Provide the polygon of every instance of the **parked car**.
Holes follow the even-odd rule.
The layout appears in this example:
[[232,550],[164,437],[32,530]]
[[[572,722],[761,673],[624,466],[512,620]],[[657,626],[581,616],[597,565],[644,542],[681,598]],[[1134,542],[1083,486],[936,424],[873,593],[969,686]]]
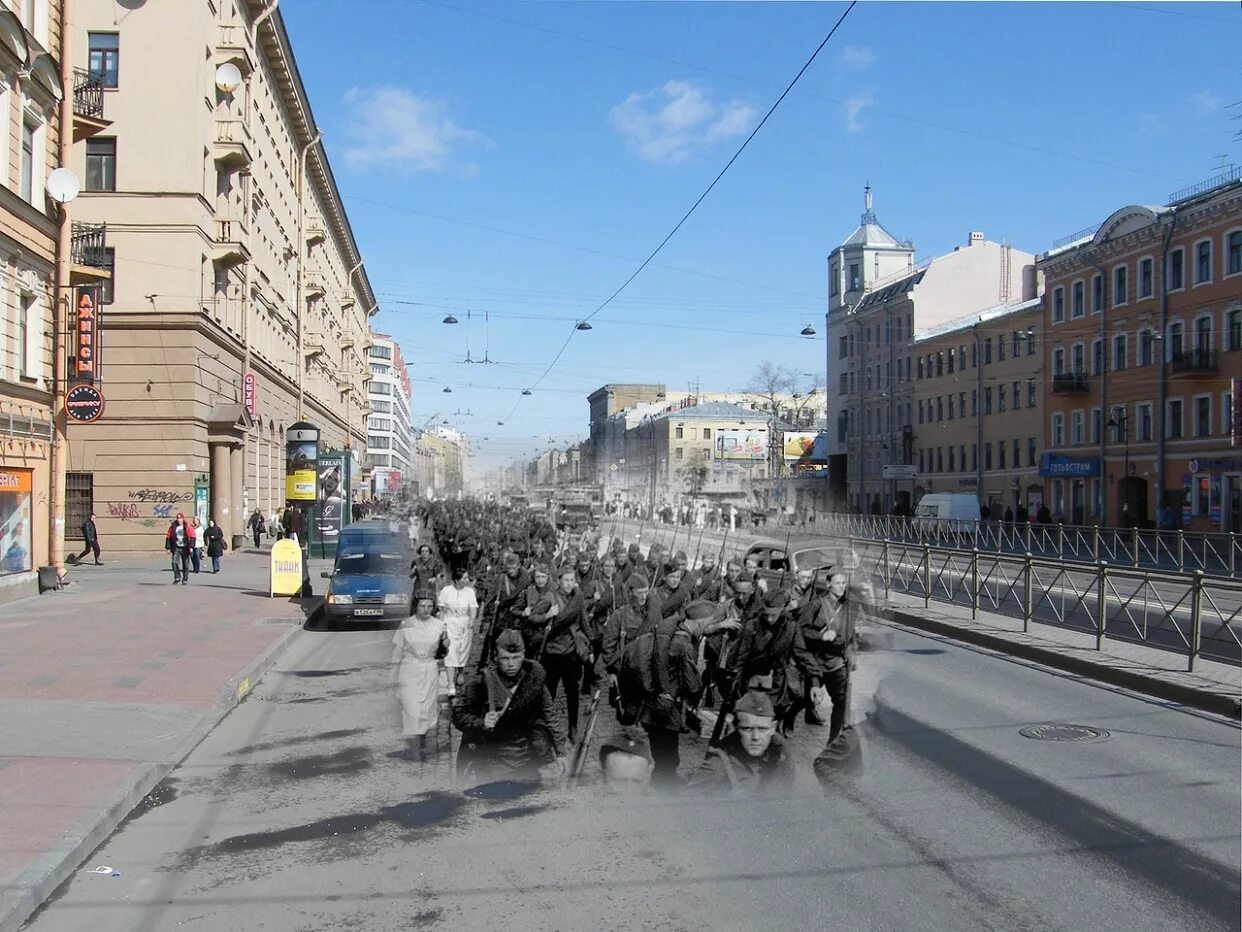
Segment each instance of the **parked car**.
[[916,507],[913,525],[916,531],[937,536],[955,536],[971,533],[980,519],[980,505],[975,495],[970,493],[948,493],[935,492],[924,495]]
[[834,547],[821,545],[805,545],[791,544],[787,554],[785,541],[772,539],[756,541],[747,549],[744,560],[755,558],[758,574],[767,584],[767,588],[772,589],[784,584],[791,584],[800,569],[816,570],[815,585],[817,590],[826,590],[829,568],[843,568],[854,575],[862,570],[858,559],[847,546]]
[[412,556],[408,535],[392,530],[387,521],[356,523],[343,529],[339,537],[334,570],[321,574],[330,581],[325,598],[325,612],[328,622],[400,620],[410,617],[413,607],[413,582],[409,572]]

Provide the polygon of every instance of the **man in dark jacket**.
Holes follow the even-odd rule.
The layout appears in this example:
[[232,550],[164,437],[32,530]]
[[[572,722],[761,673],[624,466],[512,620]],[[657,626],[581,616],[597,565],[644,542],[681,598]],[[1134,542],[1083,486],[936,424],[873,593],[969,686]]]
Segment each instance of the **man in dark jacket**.
[[611,613],[605,623],[602,642],[605,670],[609,677],[614,692],[610,701],[616,704],[617,679],[626,647],[646,628],[655,626],[660,620],[650,596],[651,589],[649,580],[641,571],[637,570],[629,575],[626,585],[628,593],[626,600]]
[[685,575],[685,571],[670,561],[666,566],[664,576],[653,589],[652,598],[658,601],[662,617],[672,617],[682,612],[692,599],[691,586]]
[[102,565],[100,558],[100,549],[94,515],[92,512],[82,524],[81,529],[84,542],[84,551],[72,558],[72,562],[80,563],[87,554],[93,551],[95,565]]
[[807,602],[799,613],[794,650],[795,660],[804,682],[807,721],[817,723],[821,721],[814,711],[817,706],[822,707],[827,699],[832,704],[828,742],[832,742],[844,729],[850,670],[854,664],[857,619],[855,608],[847,595],[848,579],[844,573],[832,573],[829,582],[829,592],[823,597]]
[[452,706],[452,722],[463,735],[458,758],[459,775],[475,779],[534,779],[546,765],[558,762],[563,773],[567,746],[552,699],[545,686],[545,672],[539,663],[525,659],[521,632],[510,629],[502,632],[496,640],[496,661],[482,670],[468,682]]
[[547,673],[547,689],[554,700],[560,685],[564,684],[570,743],[576,741],[579,707],[579,684],[582,671],[582,662],[579,652],[579,639],[584,637],[589,645],[591,633],[585,616],[582,592],[578,587],[576,569],[570,562],[558,571],[558,580],[550,608],[538,620],[533,612],[529,619],[533,622],[543,624],[542,646],[538,658]]
[[523,569],[517,555],[511,551],[506,551],[501,558],[502,571],[498,574],[489,592],[489,599],[484,608],[484,640],[479,665],[481,669],[492,657],[496,639],[504,629],[521,628],[521,621],[513,614],[513,608],[530,584],[530,577]]
[[719,602],[721,598],[721,589],[722,579],[719,572],[716,554],[709,551],[703,555],[701,567],[694,574],[692,581],[692,593],[694,599],[706,599],[713,602]]
[[716,747],[710,748],[702,766],[690,777],[690,789],[711,794],[757,795],[766,792],[786,792],[793,789],[794,769],[793,762],[785,753],[782,739],[777,733],[776,713],[767,693],[751,691],[738,701],[734,709],[735,730]]
[[736,650],[726,665],[728,682],[735,695],[744,695],[748,690],[759,689],[768,693],[781,724],[787,730],[791,729],[793,716],[801,704],[801,692],[793,664],[793,651],[797,627],[793,619],[787,616],[788,591],[774,589],[763,596],[761,610],[743,627]]

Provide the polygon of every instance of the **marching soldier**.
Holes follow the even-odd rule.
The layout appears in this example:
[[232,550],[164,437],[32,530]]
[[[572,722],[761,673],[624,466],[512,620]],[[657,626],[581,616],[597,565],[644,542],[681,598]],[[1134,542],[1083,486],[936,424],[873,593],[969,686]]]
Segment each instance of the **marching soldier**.
[[710,794],[757,795],[767,792],[787,792],[793,789],[794,771],[793,762],[785,752],[783,741],[777,733],[777,715],[768,694],[749,690],[734,708],[735,730],[721,741],[719,746],[710,748],[702,764],[689,780],[689,789]]

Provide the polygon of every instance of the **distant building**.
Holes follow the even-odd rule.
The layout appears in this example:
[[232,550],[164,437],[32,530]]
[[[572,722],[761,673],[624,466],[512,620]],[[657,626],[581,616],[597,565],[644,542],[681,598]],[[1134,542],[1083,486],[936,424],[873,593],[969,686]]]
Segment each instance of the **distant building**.
[[615,446],[605,428],[607,420],[618,412],[638,405],[660,401],[666,397],[666,387],[662,384],[608,383],[587,396],[590,412],[590,434],[588,444],[588,453],[584,467],[588,475],[594,476],[596,481],[605,482],[611,467],[616,466],[618,457]]
[[372,492],[377,495],[395,496],[414,478],[414,467],[410,410],[412,398],[411,382],[398,343],[388,335],[372,332],[367,353],[371,374],[368,390],[369,406],[366,464],[370,472]]
[[420,497],[442,499],[459,495],[467,489],[469,482],[469,468],[470,446],[468,435],[451,428],[439,426],[419,432],[415,445]]

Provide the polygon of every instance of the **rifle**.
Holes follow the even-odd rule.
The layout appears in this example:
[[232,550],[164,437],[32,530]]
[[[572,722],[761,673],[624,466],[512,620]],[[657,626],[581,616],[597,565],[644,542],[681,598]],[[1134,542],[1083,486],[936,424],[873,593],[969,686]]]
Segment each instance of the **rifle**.
[[487,626],[486,633],[477,669],[481,671],[490,658],[490,653],[493,648],[494,639],[499,618],[499,610],[500,588],[509,577],[502,568],[495,597],[493,601],[493,607],[491,623]]
[[600,688],[593,691],[589,709],[586,726],[575,750],[570,769],[569,777],[576,784],[585,765],[588,749],[592,739],[599,708]]
[[783,587],[784,580],[790,563],[789,545],[792,533],[792,523],[787,532],[787,536],[784,549],[785,555],[784,560],[784,564],[778,585],[778,589]]

